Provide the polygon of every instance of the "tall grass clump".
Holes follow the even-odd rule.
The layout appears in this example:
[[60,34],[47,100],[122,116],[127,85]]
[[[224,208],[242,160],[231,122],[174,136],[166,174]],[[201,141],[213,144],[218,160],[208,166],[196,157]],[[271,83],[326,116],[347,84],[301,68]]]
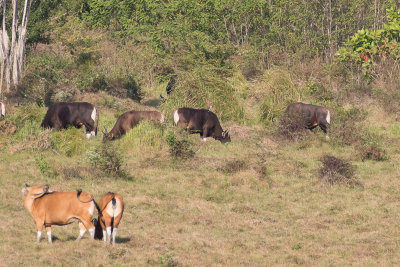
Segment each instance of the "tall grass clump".
[[25,140],[29,136],[36,136],[43,130],[40,126],[46,112],[45,108],[41,107],[34,103],[23,105],[15,109],[15,114],[9,116],[9,120],[13,122],[17,129],[15,134],[13,137],[17,140],[21,141]]
[[198,67],[190,71],[178,73],[175,85],[172,92],[169,96],[167,100],[163,105],[164,114],[172,114],[175,109],[180,107],[205,108],[212,106],[212,110],[221,120],[231,120],[239,122],[243,121],[244,117],[244,111],[240,104],[234,89],[223,76],[218,73],[218,69],[210,66],[206,67]]
[[120,139],[120,145],[123,150],[128,150],[131,148],[139,147],[143,147],[159,149],[163,146],[163,131],[162,126],[154,124],[152,121],[143,120],[137,125],[132,129],[126,133],[127,134]]
[[64,130],[58,131],[53,131],[50,136],[51,147],[60,153],[66,156],[70,157],[81,154],[85,151],[87,145],[87,141],[84,135],[83,131],[74,127],[70,127]]
[[302,93],[300,89],[296,87],[292,80],[289,73],[286,71],[278,68],[274,68],[266,71],[261,79],[261,80],[264,85],[264,91],[265,97],[261,106],[260,117],[261,121],[266,125],[270,125],[272,121],[281,115],[289,104],[298,101],[301,97]]

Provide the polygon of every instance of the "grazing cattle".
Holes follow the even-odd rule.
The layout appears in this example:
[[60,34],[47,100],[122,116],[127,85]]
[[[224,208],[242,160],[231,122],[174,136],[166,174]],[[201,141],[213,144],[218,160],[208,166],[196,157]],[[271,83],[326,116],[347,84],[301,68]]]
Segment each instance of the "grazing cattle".
[[217,117],[214,113],[209,110],[205,109],[179,108],[174,113],[174,122],[177,126],[181,126],[185,127],[190,131],[200,131],[200,135],[203,139],[203,141],[206,141],[207,137],[212,137],[222,143],[230,142],[231,140],[227,130],[223,130]]
[[117,233],[118,227],[124,211],[124,204],[123,199],[121,195],[116,193],[108,192],[102,196],[99,202],[99,207],[100,211],[97,222],[95,219],[96,230],[95,233],[95,238],[100,239],[102,238],[105,243],[109,242],[115,245],[115,240]]
[[292,114],[298,114],[304,118],[306,124],[306,128],[311,130],[318,126],[319,126],[326,135],[327,131],[327,125],[330,124],[330,111],[324,107],[308,104],[306,104],[299,102],[293,103],[288,106],[285,113]]
[[156,123],[163,123],[165,120],[165,116],[161,113],[157,111],[136,111],[132,110],[124,113],[118,118],[114,126],[109,133],[105,128],[105,132],[103,132],[103,143],[109,140],[113,140],[119,138],[124,135],[131,129],[137,125],[140,121],[144,120],[148,120],[152,121]]
[[97,111],[95,107],[91,104],[86,102],[71,102],[73,103],[59,102],[61,103],[56,103],[49,107],[47,112],[41,125],[41,127],[46,128],[54,128],[58,130],[66,128],[69,126],[73,126],[77,128],[82,128],[80,127],[85,126],[86,132],[86,137],[89,138],[97,135],[97,128],[98,120]]
[[74,192],[56,192],[50,191],[48,185],[42,186],[27,186],[21,191],[26,194],[24,201],[24,205],[33,218],[37,228],[37,241],[39,243],[44,225],[48,236],[48,241],[52,243],[51,228],[52,225],[66,225],[76,221],[80,222],[79,223],[80,232],[77,241],[81,239],[85,232],[88,230],[92,239],[94,238],[95,227],[92,223],[91,220],[95,207],[98,207],[91,194],[80,191]]

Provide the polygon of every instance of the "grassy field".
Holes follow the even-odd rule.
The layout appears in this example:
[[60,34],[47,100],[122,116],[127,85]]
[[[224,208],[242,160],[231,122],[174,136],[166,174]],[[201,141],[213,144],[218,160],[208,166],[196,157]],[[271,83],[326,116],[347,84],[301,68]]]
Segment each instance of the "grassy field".
[[[29,125],[19,126],[16,134],[0,137],[1,158],[0,163],[0,218],[1,222],[0,255],[2,266],[25,266],[62,265],[103,266],[107,265],[128,266],[159,265],[164,266],[303,265],[396,265],[400,263],[400,231],[398,226],[400,208],[397,202],[400,198],[400,150],[400,128],[393,118],[384,114],[382,110],[372,107],[367,123],[370,131],[381,137],[381,146],[386,152],[386,159],[381,161],[363,160],[358,147],[342,145],[332,136],[328,141],[320,130],[296,142],[284,140],[273,131],[257,125],[249,126],[223,121],[223,127],[230,127],[232,142],[225,145],[211,139],[203,143],[197,135],[190,135],[188,139],[195,154],[191,159],[172,158],[166,140],[168,133],[174,131],[169,120],[163,127],[142,123],[121,140],[115,141],[109,149],[121,152],[123,177],[108,174],[93,164],[93,154],[103,146],[100,132],[97,138],[86,140],[83,131],[73,129],[57,132],[41,131],[38,125],[46,109],[37,107]],[[93,194],[97,200],[104,192],[113,191],[122,194],[127,205],[119,228],[116,247],[106,246],[100,241],[91,241],[87,233],[80,243],[73,242],[79,233],[77,223],[62,227],[54,226],[52,230],[54,243],[49,245],[45,237],[40,244],[36,243],[36,229],[30,215],[23,206],[22,189],[25,183],[33,185],[49,184],[53,190],[72,191],[80,188]],[[355,169],[353,185],[324,183],[319,178],[320,160],[323,155],[332,155],[351,163]],[[106,125],[109,131],[117,116],[127,109],[154,109],[134,102],[125,102],[104,95],[94,97],[100,113],[100,128]],[[21,107],[14,107],[9,114],[19,114]],[[81,99],[94,99],[90,94]]]

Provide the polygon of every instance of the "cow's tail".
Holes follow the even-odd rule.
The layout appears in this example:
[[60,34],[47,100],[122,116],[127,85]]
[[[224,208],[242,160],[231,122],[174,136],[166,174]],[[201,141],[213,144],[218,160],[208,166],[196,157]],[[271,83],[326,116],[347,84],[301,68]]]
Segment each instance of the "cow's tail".
[[94,124],[95,130],[95,136],[97,136],[98,127],[99,117],[99,113],[98,109],[95,108],[96,110],[95,125]]

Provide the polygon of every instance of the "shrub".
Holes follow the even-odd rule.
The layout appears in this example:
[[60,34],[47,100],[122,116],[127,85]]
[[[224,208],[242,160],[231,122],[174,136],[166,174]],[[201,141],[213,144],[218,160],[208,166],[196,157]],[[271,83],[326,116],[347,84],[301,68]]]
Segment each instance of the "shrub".
[[362,161],[368,160],[381,161],[387,160],[388,158],[386,151],[374,145],[365,145],[360,147],[360,152]]
[[320,180],[327,183],[332,185],[335,184],[358,185],[360,184],[354,177],[355,167],[350,163],[342,159],[333,156],[325,155],[320,159],[323,165],[319,170],[319,176]]
[[359,145],[362,141],[362,136],[364,129],[362,123],[366,116],[366,113],[357,108],[353,108],[346,110],[340,107],[338,107],[331,116],[331,123],[328,129],[329,135],[338,143],[344,145]]
[[184,137],[180,139],[178,138],[177,137],[173,131],[169,131],[166,137],[166,141],[170,149],[170,154],[175,158],[187,159],[188,158],[193,157],[195,153],[192,149],[191,144],[189,141],[187,136]]
[[306,123],[305,119],[301,114],[297,115],[293,114],[287,114],[285,113],[280,119],[277,126],[277,134],[279,138],[282,138],[287,139],[293,141],[298,141],[302,139],[306,136],[310,134],[310,132],[306,127]]
[[137,125],[132,129],[127,132],[126,135],[121,138],[119,142],[120,142],[121,147],[126,148],[125,151],[132,147],[144,146],[151,147],[160,148],[163,144],[163,131],[161,127],[148,120],[143,120]]
[[94,148],[94,150],[90,150],[86,151],[86,155],[91,165],[98,168],[107,174],[122,178],[129,178],[128,174],[123,168],[123,163],[124,159],[120,150],[117,146],[115,142],[108,142]]
[[38,168],[41,173],[49,176],[54,177],[58,176],[58,173],[51,168],[48,162],[43,156],[42,154],[38,154],[34,156],[35,162],[35,164]]

